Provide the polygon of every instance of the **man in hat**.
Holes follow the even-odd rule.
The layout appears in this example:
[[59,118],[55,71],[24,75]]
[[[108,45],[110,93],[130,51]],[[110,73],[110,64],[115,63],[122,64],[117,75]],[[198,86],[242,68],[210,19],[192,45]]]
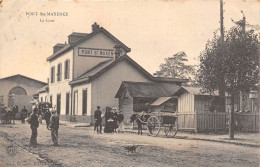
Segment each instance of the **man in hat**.
[[118,132],[123,132],[124,130],[124,123],[123,125],[124,116],[121,109],[120,111],[119,109],[119,113],[117,117],[119,123],[119,127],[117,131]]
[[51,114],[52,113],[50,120],[50,124],[49,127],[51,131],[51,134],[52,140],[54,144],[54,146],[58,146],[58,136],[59,122],[59,118],[55,110],[52,110]]
[[33,112],[30,116],[28,120],[28,122],[30,125],[30,127],[32,131],[30,142],[30,145],[33,146],[37,145],[37,129],[39,126],[38,116],[37,114],[38,110],[39,109],[35,108],[34,107]]
[[118,118],[117,109],[115,106],[112,110],[112,114],[113,124],[113,132],[115,132],[116,134],[118,126],[117,122]]
[[24,123],[25,123],[26,113],[27,115],[28,111],[25,106],[24,107],[21,111],[21,122]]
[[47,129],[48,129],[50,122],[51,114],[49,110],[48,104],[46,104],[44,118],[45,116],[46,125]]
[[95,110],[94,115],[95,120],[94,131],[94,133],[96,129],[98,134],[99,133],[102,134],[102,116],[101,118],[102,113],[100,109],[100,106],[97,106],[97,110]]

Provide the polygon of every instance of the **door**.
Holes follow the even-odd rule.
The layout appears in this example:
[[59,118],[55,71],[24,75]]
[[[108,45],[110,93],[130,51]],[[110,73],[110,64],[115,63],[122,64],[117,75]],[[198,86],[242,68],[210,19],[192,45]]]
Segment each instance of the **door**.
[[60,114],[61,100],[61,94],[57,94],[57,112],[59,116]]
[[66,93],[66,115],[69,115],[69,103],[70,93],[68,93],[70,92]]
[[75,91],[74,94],[74,115],[78,115],[78,91]]
[[87,111],[87,89],[85,89],[84,91],[83,89],[82,96],[83,94],[82,100],[83,98],[82,103],[82,115],[86,115]]

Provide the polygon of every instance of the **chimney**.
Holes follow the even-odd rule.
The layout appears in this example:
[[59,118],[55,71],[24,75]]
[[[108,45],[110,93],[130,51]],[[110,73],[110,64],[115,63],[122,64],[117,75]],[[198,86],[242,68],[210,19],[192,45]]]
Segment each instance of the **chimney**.
[[65,44],[58,44],[60,43],[56,44],[57,45],[53,46],[53,54],[60,50],[67,45]]
[[89,34],[85,33],[74,32],[68,36],[68,43],[71,44],[76,42],[88,35]]
[[99,29],[99,26],[95,21],[93,25],[92,23],[92,32],[93,32]]
[[120,44],[117,44],[114,46],[115,50],[115,59],[119,58],[121,54],[121,48],[120,50],[121,46]]

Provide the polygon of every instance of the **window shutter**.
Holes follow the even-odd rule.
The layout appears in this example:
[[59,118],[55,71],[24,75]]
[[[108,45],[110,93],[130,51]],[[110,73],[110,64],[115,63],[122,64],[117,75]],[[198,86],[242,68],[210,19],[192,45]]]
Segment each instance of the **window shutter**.
[[67,61],[64,61],[64,79],[67,79],[66,70],[67,72]]
[[67,75],[68,80],[70,77],[70,60],[68,60],[68,64]]
[[62,62],[60,65],[60,82],[62,79]]

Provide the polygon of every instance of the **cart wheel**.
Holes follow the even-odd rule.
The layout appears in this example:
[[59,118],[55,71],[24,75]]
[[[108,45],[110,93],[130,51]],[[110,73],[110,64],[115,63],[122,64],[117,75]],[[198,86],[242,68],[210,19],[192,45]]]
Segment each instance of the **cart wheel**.
[[177,133],[178,128],[177,125],[177,119],[174,124],[170,124],[167,126],[165,126],[165,130],[163,131],[165,131],[165,135],[168,137],[174,137]]
[[157,136],[159,134],[160,130],[160,123],[159,119],[155,116],[151,116],[148,120],[147,123],[147,127],[149,135],[153,136]]

